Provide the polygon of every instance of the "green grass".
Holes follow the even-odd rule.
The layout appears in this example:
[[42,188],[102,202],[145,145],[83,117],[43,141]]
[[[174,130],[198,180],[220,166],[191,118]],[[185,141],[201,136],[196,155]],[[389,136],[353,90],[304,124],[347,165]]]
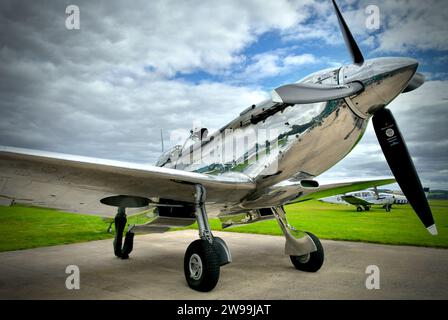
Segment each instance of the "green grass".
[[[11,207],[0,207],[0,251],[6,251],[39,247],[46,246],[65,244],[112,238],[113,234],[106,232],[111,219],[106,220],[100,217],[90,215],[67,213],[52,209],[31,207],[16,205]],[[142,223],[146,220],[145,214],[135,216],[131,216],[127,221],[133,224]]]
[[[432,200],[430,203],[439,233],[439,236],[431,236],[421,223],[410,206],[406,205],[393,206],[392,212],[388,213],[383,209],[375,207],[368,212],[357,213],[353,206],[349,206],[324,203],[317,201],[311,201],[285,206],[289,223],[297,229],[309,231],[323,239],[354,241],[400,245],[411,245],[448,248],[448,200]],[[275,235],[283,235],[275,220],[269,220],[241,226],[230,227],[224,231]],[[218,219],[212,219],[211,224],[213,230],[222,230]]]
[[[442,200],[434,200],[430,202],[440,235],[435,237],[429,235],[409,206],[395,206],[390,213],[386,213],[384,209],[374,208],[369,212],[357,213],[353,206],[335,205],[312,201],[286,206],[289,223],[298,229],[310,231],[323,239],[371,242],[385,244],[427,246],[448,248],[448,201]],[[0,251],[5,251],[112,238],[113,234],[107,233],[108,222],[97,216],[67,213],[56,210],[30,207],[16,205],[12,207],[0,207]],[[224,231],[278,235],[282,234],[275,220],[270,220],[247,225],[228,228]],[[132,224],[144,223],[148,220],[144,213],[130,218],[127,221]],[[211,219],[211,225],[214,230],[222,230],[218,219]],[[188,228],[195,228],[194,225]]]

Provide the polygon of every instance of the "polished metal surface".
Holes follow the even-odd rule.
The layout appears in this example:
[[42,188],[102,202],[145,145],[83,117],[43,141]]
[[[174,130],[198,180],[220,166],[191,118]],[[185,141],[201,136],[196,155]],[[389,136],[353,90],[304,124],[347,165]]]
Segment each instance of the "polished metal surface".
[[300,263],[304,264],[308,262],[309,261],[311,256],[309,255],[311,254],[304,254],[306,255],[299,256],[298,260],[299,260]]
[[204,240],[208,241],[209,243],[213,243],[213,237],[205,205],[206,193],[205,187],[199,184],[195,184],[195,205],[196,209],[195,212],[198,225],[199,233],[199,237]]
[[312,252],[317,251],[317,247],[311,238],[306,232],[297,230],[288,223],[285,212],[282,206],[272,208],[273,213],[276,218],[279,225],[281,229],[284,234],[286,240],[285,245],[285,254],[295,256],[304,256]]
[[[272,186],[264,189],[259,192],[254,193],[243,202],[241,206],[252,209],[263,207],[263,208],[279,206],[286,203],[292,203],[310,200],[311,199],[318,199],[330,196],[364,189],[372,187],[390,184],[396,182],[394,178],[390,177],[383,178],[378,178],[374,180],[370,179],[362,179],[354,181],[328,181],[317,188],[304,188],[300,181],[289,180],[283,181]],[[221,219],[225,219],[222,215]]]
[[[400,58],[379,58],[365,61],[362,66],[354,65],[327,70],[311,75],[300,82],[333,86],[356,82],[361,82],[365,88],[362,92],[351,97],[310,104],[287,105],[266,101],[247,109],[236,119],[205,140],[190,147],[188,154],[184,154],[180,162],[182,169],[216,175],[228,172],[240,172],[246,175],[256,183],[257,188],[242,200],[240,204],[222,209],[222,215],[241,211],[241,207],[250,209],[283,204],[273,200],[292,201],[291,197],[297,197],[311,192],[300,189],[299,184],[291,185],[288,180],[299,181],[303,179],[312,179],[327,170],[345,157],[360,140],[374,111],[385,106],[403,90],[415,72],[417,65],[415,60]],[[215,155],[220,145],[234,146],[228,160],[225,155]],[[260,143],[258,132],[265,132],[268,137],[270,132],[275,132],[267,143]],[[244,148],[238,148],[239,142],[244,137]],[[264,197],[262,202],[260,196]]]
[[[230,172],[219,177],[196,173],[144,165],[43,152],[5,147],[0,147],[0,198],[14,200],[18,203],[61,209],[72,212],[91,213],[100,215],[111,216],[115,215],[115,210],[100,203],[101,199],[112,196],[121,195],[148,198],[159,197],[182,201],[193,202],[195,190],[193,183],[198,183],[207,188],[207,197],[210,202],[222,201],[224,192],[226,201],[235,202],[239,201],[242,197],[255,188],[254,183],[244,175]],[[132,213],[132,209],[127,212]],[[134,210],[143,210],[138,208]]]
[[189,226],[196,222],[196,218],[184,218],[172,217],[156,216],[145,224],[137,225],[133,225],[129,227],[129,231],[133,233],[138,234],[158,233],[167,231],[172,228],[177,228]]
[[[356,82],[362,83],[364,90],[350,97],[306,104],[282,104],[268,100],[246,109],[234,120],[216,132],[186,148],[180,152],[178,147],[163,155],[158,167],[6,147],[0,147],[0,198],[34,205],[52,207],[70,211],[112,215],[110,209],[99,204],[99,200],[107,197],[121,195],[152,199],[156,201],[160,198],[194,203],[195,185],[202,185],[207,191],[206,205],[211,208],[210,213],[233,214],[270,206],[278,206],[313,194],[316,190],[305,190],[297,181],[313,179],[334,165],[346,156],[360,140],[373,113],[386,105],[405,89],[415,73],[418,64],[415,60],[402,58],[379,58],[365,61],[361,66],[355,64],[321,71],[308,76],[298,83],[331,86],[341,86]],[[323,185],[318,190],[330,190]],[[173,152],[177,158],[172,159]]]
[[[212,235],[206,206],[218,209],[224,226],[254,222],[274,216],[285,237],[285,254],[297,256],[303,264],[311,258],[311,253],[318,250],[316,244],[307,232],[297,230],[288,223],[283,204],[305,200],[325,192],[346,192],[355,185],[321,185],[313,179],[333,166],[347,155],[361,139],[372,116],[375,130],[382,129],[392,121],[398,131],[390,111],[383,109],[403,91],[413,90],[421,85],[425,79],[415,75],[418,64],[415,60],[402,58],[382,58],[365,60],[335,1],[332,0],[347,48],[352,56],[353,64],[317,72],[296,83],[282,86],[274,90],[271,99],[245,109],[238,117],[209,137],[207,128],[193,129],[183,145],[178,145],[161,155],[155,166],[141,165],[4,147],[0,147],[0,198],[12,203],[16,201],[74,211],[94,210],[98,214],[104,210],[98,207],[99,203],[119,207],[115,221],[117,232],[114,244],[115,256],[125,259],[132,250],[134,232],[150,228],[164,231],[170,227],[174,217],[162,214],[144,226],[130,226],[121,250],[122,232],[127,220],[124,215],[125,207],[143,208],[155,203],[183,205],[174,215],[171,208],[164,213],[182,217],[182,224],[197,220],[200,238],[212,245],[219,255],[221,266],[231,261],[230,251],[224,241]],[[204,267],[200,254],[194,253],[188,258],[189,277],[201,283],[193,286],[186,273],[187,283],[194,289],[211,290],[217,283],[202,283],[202,276],[211,273]],[[395,175],[402,189],[399,178],[411,171],[415,176],[416,185],[422,188],[404,143],[402,153],[406,153],[411,170],[402,171],[394,170],[404,164],[395,153],[384,147],[387,142],[383,135],[379,141],[389,163]],[[433,235],[437,233],[427,202],[422,220]],[[196,220],[191,213],[194,204]],[[423,190],[418,195],[423,196]]]
[[272,102],[292,104],[306,104],[339,99],[355,95],[356,94],[363,90],[363,85],[359,82],[355,82],[345,85],[325,85],[319,84],[299,83],[282,86],[272,91]]
[[425,76],[423,74],[416,72],[410,81],[407,86],[403,91],[403,93],[404,93],[416,90],[417,89],[424,84],[425,80]]
[[223,228],[227,228],[233,226],[243,225],[262,221],[274,219],[273,215],[264,216],[260,214],[259,210],[249,210],[245,209],[244,212],[238,213],[226,213],[223,209],[221,215],[219,217],[221,224]]

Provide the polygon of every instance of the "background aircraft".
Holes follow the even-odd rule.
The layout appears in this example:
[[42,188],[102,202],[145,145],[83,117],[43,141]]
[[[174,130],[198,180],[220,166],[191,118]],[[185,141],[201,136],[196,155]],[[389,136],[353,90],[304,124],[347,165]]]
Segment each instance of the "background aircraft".
[[364,210],[369,211],[372,206],[377,205],[382,207],[388,212],[390,211],[392,206],[395,202],[395,196],[390,194],[384,193],[376,193],[370,190],[364,190],[362,191],[352,192],[344,194],[323,198],[319,199],[320,201],[329,203],[342,204],[350,204],[356,206],[357,211],[360,212]]
[[[166,230],[171,226],[187,225],[197,221],[200,239],[192,242],[185,252],[184,269],[186,281],[191,288],[201,291],[211,291],[218,282],[221,266],[231,262],[230,250],[222,239],[213,236],[208,221],[209,217],[217,213],[225,226],[247,223],[275,217],[285,236],[285,252],[299,271],[317,272],[324,262],[324,251],[319,239],[311,233],[294,229],[287,221],[283,205],[393,183],[394,179],[348,182],[321,185],[314,179],[345,157],[360,140],[371,117],[382,150],[396,180],[427,230],[434,236],[437,232],[430,208],[403,138],[391,112],[385,107],[400,94],[417,89],[424,81],[423,75],[416,73],[418,61],[408,58],[382,58],[365,60],[337,6],[333,1],[340,28],[353,61],[352,64],[319,71],[298,82],[276,88],[272,93],[272,98],[245,109],[232,121],[208,137],[202,129],[192,131],[192,137],[200,140],[187,148],[176,147],[159,159],[158,166],[151,166],[5,147],[0,147],[0,182],[2,198],[16,202],[57,208],[77,212],[111,213],[105,205],[116,206],[114,250],[116,256],[125,259],[132,252],[134,234],[138,232],[158,232]],[[123,243],[122,236],[126,226],[126,210],[144,208],[150,205],[157,206],[159,216],[145,226],[129,226]]]
[[[364,211],[369,211],[372,206],[380,206],[388,212],[392,209],[392,205],[400,205],[409,203],[406,197],[400,192],[395,192],[390,190],[386,190],[380,191],[376,188],[372,190],[365,190],[336,195],[319,199],[320,201],[329,203],[340,204],[350,204],[355,206],[358,212]],[[429,188],[423,188],[423,189],[427,198],[429,192]]]

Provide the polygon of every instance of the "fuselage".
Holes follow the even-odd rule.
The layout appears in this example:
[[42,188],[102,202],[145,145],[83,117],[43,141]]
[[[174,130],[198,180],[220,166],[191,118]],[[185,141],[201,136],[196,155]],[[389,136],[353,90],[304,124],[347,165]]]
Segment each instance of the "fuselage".
[[362,200],[366,202],[370,205],[380,205],[382,206],[395,204],[395,196],[391,194],[383,193],[376,194],[375,192],[368,190],[352,192],[342,195],[338,195],[320,199],[321,201],[329,203],[342,204],[351,204],[344,199],[345,196],[350,196]]
[[246,109],[236,118],[228,124],[202,141],[196,142],[161,164],[165,167],[216,175],[244,174],[250,177],[257,185],[257,191],[286,180],[297,180],[312,179],[326,171],[346,156],[360,140],[373,113],[389,104],[396,96],[402,92],[416,71],[418,64],[415,60],[406,58],[380,58],[365,61],[362,66],[352,65],[319,71],[297,82],[327,85],[344,85],[355,81],[363,83],[364,91],[351,97],[308,104],[285,105],[267,100]]

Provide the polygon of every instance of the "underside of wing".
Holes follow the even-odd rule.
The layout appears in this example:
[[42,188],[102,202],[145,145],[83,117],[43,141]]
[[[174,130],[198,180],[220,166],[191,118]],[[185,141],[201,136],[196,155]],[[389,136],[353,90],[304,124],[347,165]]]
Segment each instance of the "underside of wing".
[[273,207],[291,203],[295,203],[314,199],[318,199],[346,193],[389,184],[396,182],[394,178],[386,178],[384,179],[374,179],[351,181],[341,181],[324,184],[318,184],[317,181],[307,181],[309,180],[295,181],[287,180],[254,193],[244,200],[240,207],[248,209],[253,209]]
[[[106,160],[0,146],[0,198],[2,203],[9,203],[13,202],[60,209],[66,211],[87,213],[110,216],[115,214],[115,210],[100,203],[100,199],[109,198],[112,203],[126,199],[131,207],[143,206],[149,202],[143,199],[161,199],[194,203],[195,184],[200,184],[204,186],[207,192],[206,199],[207,203],[236,203],[256,187],[247,176],[237,173],[231,173],[215,176],[159,167],[148,165]],[[131,197],[111,198],[119,195]],[[133,196],[136,200],[129,203]]]
[[367,179],[352,181],[341,181],[324,184],[320,185],[318,189],[312,190],[308,190],[304,192],[301,196],[291,202],[297,202],[306,201],[312,199],[317,199],[324,198],[332,196],[366,189],[391,184],[397,181],[393,178],[385,178],[383,179]]

